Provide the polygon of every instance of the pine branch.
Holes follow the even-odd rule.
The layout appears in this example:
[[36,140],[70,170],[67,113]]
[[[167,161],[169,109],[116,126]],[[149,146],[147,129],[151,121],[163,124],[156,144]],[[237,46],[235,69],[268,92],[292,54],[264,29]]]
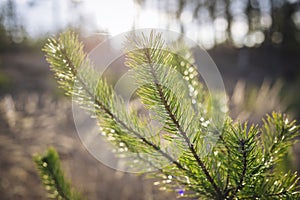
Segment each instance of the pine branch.
[[165,53],[172,57],[170,64],[175,69],[179,72],[186,81],[186,86],[189,90],[189,94],[192,104],[195,113],[200,116],[205,116],[203,111],[208,110],[209,104],[209,99],[204,97],[210,96],[206,90],[205,90],[203,85],[199,83],[199,75],[196,67],[195,66],[195,60],[192,53],[183,41],[180,40],[173,43],[168,49]]
[[79,193],[74,190],[71,189],[71,186],[69,182],[65,179],[63,171],[61,169],[59,158],[58,154],[54,148],[49,148],[47,152],[44,156],[38,155],[34,156],[33,159],[40,174],[40,176],[47,190],[49,197],[54,199],[73,200],[78,200],[83,199]]
[[230,197],[227,199],[232,199],[236,196],[237,192],[243,188],[245,184],[244,181],[247,169],[247,150],[245,148],[245,143],[246,143],[242,138],[240,141],[240,146],[242,154],[242,159],[243,167],[242,172],[240,176],[239,181],[237,186]]
[[[264,199],[299,198],[298,178],[297,174],[289,173],[279,178],[274,172],[276,165],[294,142],[295,138],[299,133],[299,128],[294,122],[289,122],[285,116],[274,113],[265,119],[262,128],[245,124],[234,123],[228,118],[221,128],[216,129],[210,126],[211,114],[208,110],[212,107],[213,102],[198,79],[198,74],[193,64],[192,54],[185,48],[179,55],[174,55],[170,49],[166,48],[160,34],[152,32],[149,37],[144,35],[129,39],[135,50],[127,52],[126,65],[133,69],[135,82],[139,88],[137,93],[145,107],[156,114],[153,119],[165,124],[162,130],[157,131],[153,134],[153,128],[149,126],[145,120],[140,119],[136,111],[127,112],[124,102],[103,79],[93,69],[92,64],[82,50],[82,44],[77,41],[77,37],[68,32],[63,34],[57,39],[50,39],[44,50],[47,54],[47,59],[53,70],[60,86],[84,109],[91,112],[97,119],[102,131],[107,135],[109,140],[117,147],[125,145],[127,151],[135,153],[137,158],[151,168],[156,169],[158,173],[151,173],[152,177],[160,178],[159,182],[163,187],[174,191],[184,186],[185,194],[181,191],[184,197],[226,200],[233,199],[248,199],[255,198]],[[204,138],[211,135],[219,139],[210,150],[206,150],[208,142]],[[167,141],[171,145],[163,146],[161,140]]]
[[[74,35],[70,33],[66,33],[60,36],[58,41],[54,40],[50,40],[44,50],[47,54],[47,59],[59,80],[60,85],[66,90],[67,95],[72,95],[78,103],[88,110],[96,109],[97,118],[100,118],[100,125],[114,130],[116,137],[120,137],[120,142],[127,144],[129,149],[135,148],[132,150],[139,153],[142,149],[136,149],[136,144],[140,145],[138,139],[131,144],[128,144],[128,136],[132,135],[131,140],[135,138],[140,139],[146,145],[144,151],[149,147],[160,154],[163,157],[175,165],[180,170],[186,171],[186,169],[177,161],[159,147],[154,141],[150,141],[140,133],[144,134],[151,130],[146,130],[146,126],[140,122],[133,112],[130,117],[124,110],[125,106],[122,99],[116,95],[110,87],[108,87],[105,81],[100,79],[92,68],[91,62],[86,57],[82,50],[82,46]],[[94,76],[89,77],[92,73]],[[137,124],[131,123],[133,122],[137,122]],[[62,81],[61,77],[65,78]]]
[[299,133],[300,127],[295,125],[296,121],[289,122],[287,116],[277,113],[273,112],[271,116],[267,114],[267,118],[263,122],[263,127],[261,128],[262,136],[261,141],[263,142],[264,152],[264,160],[263,164],[265,165],[266,170],[272,168],[275,163],[279,162],[282,158],[287,152],[289,146],[293,145],[295,143],[295,139]]
[[206,176],[208,180],[212,185],[216,191],[216,192],[221,198],[222,194],[220,188],[218,187],[214,181],[203,163],[200,158],[197,154],[186,133],[180,125],[179,122],[174,115],[166,99],[160,84],[159,85],[158,80],[154,71],[154,70],[148,49],[145,49],[145,55],[147,56],[148,62],[152,70],[151,71],[152,76],[153,76],[156,87],[159,93],[159,95],[170,118],[171,118],[177,129],[184,139],[188,146],[188,147],[192,153],[198,164],[201,168]]
[[[95,102],[94,103],[102,109],[104,110],[104,112],[108,114],[111,118],[113,120],[120,124],[123,128],[134,134],[137,138],[141,139],[143,142],[157,151],[171,162],[176,165],[179,169],[185,170],[181,165],[181,164],[176,161],[169,155],[161,150],[158,146],[154,144],[149,141],[139,133],[134,130],[130,127],[128,126],[120,119],[107,108],[103,103],[98,100],[100,99],[96,99],[94,100]],[[78,80],[83,87],[83,89],[87,92],[89,97],[92,98],[93,96],[92,92],[90,91],[88,87],[83,80],[79,77],[78,76]],[[64,56],[67,60],[67,63],[70,63],[69,67],[70,67],[74,75],[76,76],[76,70],[68,56],[64,50],[62,48],[62,52]]]
[[[155,33],[153,31],[148,39],[143,34],[144,43],[136,44],[138,46],[143,46],[143,55],[141,55],[145,58],[141,63],[140,57],[133,56],[133,57],[128,56],[128,60],[127,65],[137,68],[140,67],[135,64],[139,62],[139,64],[146,68],[148,66],[150,70],[149,70],[153,80],[154,86],[155,84],[154,90],[156,90],[158,94],[158,99],[161,103],[166,112],[167,117],[169,118],[171,123],[175,126],[175,130],[179,132],[179,133],[183,138],[192,154],[199,166],[202,170],[206,177],[213,187],[218,197],[222,198],[223,195],[220,188],[216,184],[207,169],[205,165],[198,155],[186,132],[180,122],[174,114],[174,110],[169,103],[168,98],[173,99],[171,100],[176,101],[176,95],[174,97],[163,89],[163,85],[158,78],[159,74],[158,74],[160,67],[154,66],[155,65],[166,65],[165,61],[162,58],[163,53],[161,53],[162,48],[163,44],[161,40],[160,36],[154,37]],[[145,98],[145,93],[139,92],[140,96],[145,99],[149,96],[149,92]],[[179,103],[175,103],[177,111],[182,109]],[[171,124],[167,124],[170,126],[167,130],[174,130]],[[171,77],[172,72],[167,75]],[[141,79],[143,77],[138,76],[138,79]],[[146,104],[150,101],[142,101],[146,103]],[[134,63],[133,61],[136,57],[136,61]],[[193,115],[193,112],[188,114]],[[179,114],[180,117],[183,114]],[[171,91],[175,93],[172,89]],[[171,69],[168,71],[172,71]]]
[[[231,164],[230,160],[231,156],[230,150],[223,137],[223,135],[219,135],[219,141],[220,141],[223,146],[224,144],[225,152],[227,153],[225,153],[227,157],[227,160],[224,162],[227,162],[227,166],[230,166]],[[227,174],[226,175],[226,179],[224,189],[225,196],[228,196],[228,192],[229,194],[230,190],[228,190],[229,181],[231,168],[227,168],[226,170]],[[212,159],[216,159],[218,158],[214,158]],[[227,123],[226,121],[225,123]],[[217,150],[216,152],[218,152]]]
[[277,177],[266,177],[264,181],[256,186],[260,188],[255,189],[252,193],[246,194],[241,196],[241,199],[294,199],[299,199],[300,197],[299,190],[299,186],[296,186],[299,180],[299,178],[296,173],[288,173],[283,175],[281,179],[278,179],[278,174],[276,175]]

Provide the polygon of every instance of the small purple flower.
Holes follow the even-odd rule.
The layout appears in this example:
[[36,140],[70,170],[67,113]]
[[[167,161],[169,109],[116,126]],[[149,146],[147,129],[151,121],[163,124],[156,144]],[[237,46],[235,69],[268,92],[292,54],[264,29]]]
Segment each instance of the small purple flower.
[[178,192],[179,195],[182,196],[184,195],[184,190],[183,189],[179,189]]

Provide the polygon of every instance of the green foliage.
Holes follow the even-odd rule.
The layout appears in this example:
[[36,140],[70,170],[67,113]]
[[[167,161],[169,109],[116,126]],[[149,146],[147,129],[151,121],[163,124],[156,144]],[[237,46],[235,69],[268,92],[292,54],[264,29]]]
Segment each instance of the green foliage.
[[33,157],[33,159],[40,173],[40,176],[43,182],[48,193],[49,198],[57,199],[62,200],[77,200],[82,199],[81,195],[77,192],[72,190],[71,187],[70,183],[65,179],[64,174],[61,168],[60,163],[59,157],[55,149],[53,148],[49,148],[46,154],[42,156],[41,155],[37,155]]
[[[126,53],[126,64],[133,72],[133,78],[139,87],[137,94],[146,108],[154,113],[153,118],[162,123],[162,129],[157,128],[138,115],[136,111],[132,109],[128,112],[122,98],[115,93],[111,86],[93,70],[92,64],[82,50],[82,45],[74,34],[68,32],[60,35],[59,39],[50,39],[44,49],[47,55],[47,60],[56,77],[61,88],[83,108],[91,112],[99,123],[100,129],[117,148],[122,149],[122,156],[128,156],[129,162],[133,160],[139,163],[134,167],[143,168],[150,176],[159,179],[154,185],[160,185],[162,189],[178,191],[180,197],[185,197],[205,199],[296,199],[300,197],[297,184],[298,178],[295,173],[279,174],[276,170],[276,165],[294,142],[295,137],[299,134],[299,128],[294,122],[289,122],[285,115],[274,113],[264,119],[262,127],[247,124],[235,123],[228,117],[222,125],[213,121],[211,109],[215,106],[220,107],[221,103],[212,101],[209,94],[197,79],[198,73],[193,65],[193,59],[188,49],[184,48],[171,49],[166,49],[161,35],[153,32],[148,36],[143,35],[135,39],[129,38],[128,44],[133,46],[135,50]],[[221,113],[221,108],[216,110]]]

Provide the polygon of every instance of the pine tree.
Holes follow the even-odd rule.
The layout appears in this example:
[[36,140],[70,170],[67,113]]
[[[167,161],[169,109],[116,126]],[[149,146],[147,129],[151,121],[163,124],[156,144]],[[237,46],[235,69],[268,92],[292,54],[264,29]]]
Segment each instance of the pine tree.
[[[175,44],[173,49],[166,49],[161,34],[152,31],[150,35],[141,35],[134,39],[128,37],[128,45],[133,45],[136,49],[126,53],[126,64],[133,72],[133,79],[139,87],[137,94],[145,108],[155,113],[154,119],[163,123],[163,129],[157,129],[151,125],[133,109],[128,112],[123,99],[117,95],[110,85],[93,69],[93,65],[84,52],[82,45],[75,34],[68,32],[62,34],[56,39],[50,39],[44,49],[47,59],[61,88],[79,104],[84,110],[91,111],[108,140],[118,148],[122,148],[125,156],[132,156],[150,177],[156,180],[155,185],[159,185],[161,189],[169,190],[178,192],[179,197],[186,197],[194,199],[298,199],[300,195],[297,183],[299,178],[296,173],[291,172],[278,174],[277,165],[286,153],[289,147],[295,142],[295,138],[299,133],[299,128],[294,121],[289,121],[286,115],[274,112],[264,118],[261,126],[238,123],[226,116],[224,123],[212,122],[215,112],[221,112],[222,103],[212,101],[208,92],[198,80],[198,73],[193,64],[192,53],[181,44]],[[49,170],[39,158],[36,162],[42,176],[49,175]],[[51,184],[52,190],[59,191],[63,189],[69,190],[69,186],[58,188],[61,184]],[[48,154],[46,157],[49,161],[58,159]],[[52,162],[54,168],[58,163]],[[56,179],[60,181],[65,179]]]

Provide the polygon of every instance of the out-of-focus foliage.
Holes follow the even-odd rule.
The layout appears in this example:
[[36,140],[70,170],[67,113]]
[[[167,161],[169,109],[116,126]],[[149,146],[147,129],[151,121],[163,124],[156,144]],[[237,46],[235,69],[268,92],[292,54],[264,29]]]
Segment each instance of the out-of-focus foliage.
[[[136,20],[139,20],[139,12],[149,9],[156,12],[162,19],[167,21],[166,27],[159,27],[180,31],[188,35],[202,43],[204,47],[209,49],[220,44],[228,44],[235,47],[257,47],[263,44],[271,44],[277,46],[283,46],[296,49],[300,41],[300,4],[299,0],[192,0],[188,1],[184,0],[178,0],[174,1],[166,0],[160,1],[136,0],[134,1],[138,6],[134,7],[136,14]],[[14,43],[19,43],[26,39],[26,28],[17,9],[17,0],[5,0],[0,5],[1,10],[2,28],[6,30],[9,40]],[[98,25],[92,23],[93,19],[83,12],[78,11],[85,6],[80,1],[68,0],[66,5],[70,8],[70,12],[77,10],[78,12],[72,13],[77,17],[68,20],[67,25],[79,29],[99,30]],[[35,0],[26,1],[28,7],[33,9],[45,2]],[[54,14],[53,23],[65,20]],[[55,11],[60,5],[54,3],[46,9],[53,9]],[[63,28],[57,24],[50,31],[51,33]],[[104,2],[102,6],[106,6]]]
[[194,0],[188,1],[184,0],[170,1],[167,0],[151,2],[146,0],[135,1],[142,6],[154,5],[154,9],[157,9],[175,19],[172,23],[180,27],[181,32],[195,34],[190,32],[193,28],[197,27],[197,33],[204,41],[204,46],[210,47],[219,44],[225,43],[240,47],[244,46],[249,47],[259,46],[263,44],[283,45],[295,48],[300,42],[300,4],[299,0]]
[[16,13],[16,2],[13,0],[8,0],[4,2],[1,2],[0,7],[0,40],[1,44],[0,49],[1,51],[5,50],[11,46],[13,44],[22,43],[25,37],[25,32],[23,27]]

